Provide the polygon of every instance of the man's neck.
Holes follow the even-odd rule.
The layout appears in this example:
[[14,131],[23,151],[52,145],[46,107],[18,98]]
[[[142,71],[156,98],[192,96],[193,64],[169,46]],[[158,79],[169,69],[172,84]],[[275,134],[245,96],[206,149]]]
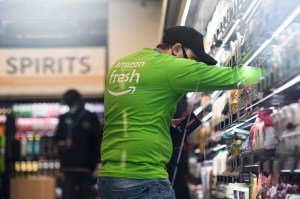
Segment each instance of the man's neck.
[[163,54],[172,54],[172,49],[170,48],[171,49],[166,49],[156,48],[156,50]]

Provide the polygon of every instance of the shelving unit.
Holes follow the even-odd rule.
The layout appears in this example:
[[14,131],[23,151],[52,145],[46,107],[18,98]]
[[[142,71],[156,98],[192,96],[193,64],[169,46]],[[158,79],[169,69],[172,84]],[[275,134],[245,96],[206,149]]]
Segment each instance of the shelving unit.
[[[57,156],[57,149],[53,143],[53,138],[58,121],[58,116],[68,111],[68,107],[64,105],[60,105],[57,101],[45,102],[34,100],[31,102],[27,100],[26,102],[16,102],[0,104],[0,141],[2,129],[7,138],[5,143],[6,147],[5,156],[5,175],[2,175],[1,165],[0,168],[0,198],[19,198],[19,193],[12,191],[8,185],[22,187],[25,183],[28,190],[37,189],[40,185],[42,192],[33,192],[31,193],[40,194],[44,197],[51,198],[55,197],[53,190],[55,190],[55,186],[58,186],[57,181],[59,181],[60,175],[59,171],[60,167],[60,163]],[[96,113],[101,123],[103,123],[103,114],[104,110],[103,103],[90,100],[85,103],[85,108],[90,111]],[[2,152],[2,148],[1,141],[0,146],[0,152]],[[44,190],[46,186],[50,186],[48,190]],[[5,179],[5,187],[2,186]],[[22,189],[24,193],[27,191]],[[9,119],[7,122],[6,116]]]
[[[219,195],[230,183],[234,183],[234,187],[240,186],[235,183],[244,183],[248,187],[252,182],[253,174],[257,176],[259,183],[263,175],[273,176],[273,185],[281,186],[279,179],[284,179],[294,185],[299,184],[300,178],[299,172],[300,168],[299,152],[300,142],[300,125],[283,118],[285,114],[292,114],[292,106],[296,106],[300,97],[300,60],[297,55],[300,51],[300,6],[299,1],[293,1],[285,2],[280,0],[276,1],[255,0],[225,1],[218,2],[228,9],[224,16],[212,16],[206,32],[207,44],[207,51],[219,61],[218,65],[229,67],[240,65],[248,65],[261,68],[266,72],[264,77],[257,84],[236,90],[238,97],[234,99],[237,107],[236,111],[231,111],[234,104],[231,98],[230,91],[216,91],[207,95],[210,100],[209,105],[204,107],[194,107],[195,111],[204,113],[206,123],[200,127],[200,135],[196,136],[200,141],[200,150],[197,148],[197,154],[201,156],[199,163],[202,167],[200,180],[202,180],[202,191],[197,198],[223,198]],[[214,170],[220,165],[208,164],[220,151],[227,152],[226,166],[224,171]],[[255,140],[255,149],[250,143],[256,133],[251,132],[255,128],[254,124],[260,124],[258,120],[264,121],[262,141]],[[218,107],[220,112],[214,113],[214,108],[222,96],[226,100],[225,107]],[[203,180],[204,176],[203,172],[213,176],[211,186],[203,185],[208,180]],[[246,194],[250,198],[251,189],[249,187],[247,192],[237,190],[233,193]],[[223,118],[215,124],[214,120],[215,114],[222,114]],[[268,127],[274,128],[275,132],[265,132]],[[268,111],[267,115],[271,121],[266,120],[263,111]],[[275,134],[274,143],[270,144],[272,135]],[[284,119],[274,121],[277,116]],[[214,14],[218,14],[218,4]],[[201,144],[205,139],[205,149]],[[299,189],[292,192],[300,194]],[[298,113],[296,110],[293,114],[300,114],[300,108]],[[256,143],[262,142],[261,147]],[[293,180],[288,176],[294,175]],[[211,27],[216,27],[214,32]],[[274,10],[281,10],[275,13]],[[224,143],[228,147],[223,147]],[[192,26],[194,24],[185,24]]]

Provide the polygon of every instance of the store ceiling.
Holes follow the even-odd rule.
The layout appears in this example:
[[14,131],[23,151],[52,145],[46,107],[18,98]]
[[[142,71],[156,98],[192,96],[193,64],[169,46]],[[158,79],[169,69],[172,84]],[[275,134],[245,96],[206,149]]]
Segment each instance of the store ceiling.
[[56,0],[50,2],[40,1],[31,1],[27,2],[21,0],[9,1],[0,1],[0,48],[25,47],[62,47],[87,46],[105,46],[107,42],[107,32],[108,26],[107,21],[108,14],[107,10],[108,5],[107,0],[90,0],[86,1],[80,0],[73,1],[69,0],[60,1]]

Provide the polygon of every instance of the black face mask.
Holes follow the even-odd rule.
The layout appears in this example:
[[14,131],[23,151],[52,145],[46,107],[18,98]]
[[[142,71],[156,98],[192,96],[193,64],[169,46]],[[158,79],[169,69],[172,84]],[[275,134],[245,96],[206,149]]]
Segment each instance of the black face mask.
[[[182,49],[184,58],[189,59],[185,50],[183,46]],[[198,58],[193,59],[198,62],[200,62],[200,59]]]
[[[183,55],[183,56],[185,59],[189,59],[184,48],[185,47],[182,47]],[[175,56],[176,56],[173,52],[172,50],[172,55]]]
[[182,45],[182,49],[184,58],[189,59],[185,50],[183,46]]

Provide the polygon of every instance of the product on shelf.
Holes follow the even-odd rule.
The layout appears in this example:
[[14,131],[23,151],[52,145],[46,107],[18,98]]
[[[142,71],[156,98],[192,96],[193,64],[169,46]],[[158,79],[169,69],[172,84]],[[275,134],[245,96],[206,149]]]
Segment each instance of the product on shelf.
[[[57,156],[57,149],[54,144],[53,139],[58,123],[58,117],[68,111],[68,107],[55,102],[51,103],[17,103],[12,105],[12,112],[15,116],[16,132],[14,132],[14,142],[18,142],[20,146],[19,148],[15,148],[15,155],[14,170],[13,172],[15,176],[48,175],[57,176],[60,168],[60,163]],[[100,121],[103,121],[103,115],[104,107],[102,103],[90,102],[85,103],[86,108],[92,112],[95,112],[98,116]],[[0,116],[0,124],[4,122],[5,116]],[[1,171],[1,155],[0,157],[0,173]],[[1,124],[0,129],[1,131]]]

